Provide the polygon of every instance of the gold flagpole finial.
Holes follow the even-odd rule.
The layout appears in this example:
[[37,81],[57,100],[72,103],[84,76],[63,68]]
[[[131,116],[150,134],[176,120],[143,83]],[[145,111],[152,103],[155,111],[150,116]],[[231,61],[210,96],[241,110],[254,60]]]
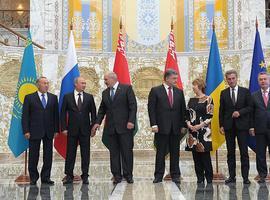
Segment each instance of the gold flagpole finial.
[[215,30],[215,22],[213,17],[212,28],[214,32]]
[[70,30],[73,30],[73,17],[71,20],[70,26]]
[[123,27],[122,16],[120,18],[120,29],[121,31]]
[[257,30],[258,28],[258,20],[256,15],[256,21],[255,24]]
[[174,26],[173,16],[172,15],[171,22],[171,30],[173,30]]

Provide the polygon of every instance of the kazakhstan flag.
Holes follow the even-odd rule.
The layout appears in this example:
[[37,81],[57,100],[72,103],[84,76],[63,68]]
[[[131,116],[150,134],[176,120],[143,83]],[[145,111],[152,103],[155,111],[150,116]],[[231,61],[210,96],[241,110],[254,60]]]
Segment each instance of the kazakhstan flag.
[[221,92],[225,87],[225,84],[223,76],[220,58],[219,50],[215,32],[215,30],[213,30],[209,57],[208,62],[208,66],[206,78],[206,95],[211,96],[213,100],[214,104],[213,117],[211,122],[212,140],[212,147],[213,151],[216,151],[222,144],[225,140],[224,136],[220,134],[219,119],[220,94]]
[[24,136],[21,123],[22,109],[25,95],[35,92],[37,90],[36,83],[36,68],[35,64],[34,57],[32,42],[30,33],[29,31],[27,41],[23,56],[21,68],[17,85],[16,94],[14,101],[13,108],[12,116],[8,140],[8,145],[15,157],[17,157],[27,149],[29,145],[28,140]]

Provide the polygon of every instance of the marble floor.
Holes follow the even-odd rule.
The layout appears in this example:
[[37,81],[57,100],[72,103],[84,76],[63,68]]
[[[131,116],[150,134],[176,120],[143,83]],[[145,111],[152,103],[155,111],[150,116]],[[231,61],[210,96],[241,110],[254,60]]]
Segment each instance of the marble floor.
[[[4,163],[1,159],[0,168],[0,200],[31,199],[73,199],[77,200],[82,199],[89,199],[100,200],[107,199],[142,200],[185,199],[190,200],[223,199],[228,200],[241,199],[245,200],[254,199],[270,199],[269,194],[270,184],[258,184],[253,180],[257,173],[255,169],[255,162],[251,162],[250,179],[252,183],[248,186],[243,186],[240,170],[240,163],[237,162],[237,184],[226,185],[222,182],[208,185],[197,185],[193,165],[193,161],[188,157],[181,159],[180,165],[183,178],[180,185],[175,184],[170,181],[164,181],[158,184],[153,184],[154,156],[143,157],[135,158],[134,163],[134,184],[128,184],[124,181],[114,186],[111,181],[111,177],[109,165],[109,161],[105,159],[92,159],[90,166],[90,185],[83,185],[79,182],[68,186],[63,186],[61,181],[63,177],[64,161],[58,158],[53,164],[52,178],[56,183],[54,186],[50,186],[38,183],[37,186],[23,185],[18,185],[13,182],[19,173],[23,173],[23,161],[12,161],[8,160]],[[227,175],[226,161],[219,161],[219,168],[221,172]],[[76,163],[75,173],[79,174],[80,170],[80,163],[79,159]],[[169,167],[168,162],[165,167]]]

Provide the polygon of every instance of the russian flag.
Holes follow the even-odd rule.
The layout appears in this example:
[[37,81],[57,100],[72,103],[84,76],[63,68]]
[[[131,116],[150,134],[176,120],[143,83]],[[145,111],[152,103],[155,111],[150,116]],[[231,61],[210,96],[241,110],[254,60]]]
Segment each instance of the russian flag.
[[[74,79],[79,76],[80,76],[80,71],[79,73],[77,58],[75,46],[73,33],[71,29],[70,33],[70,37],[69,39],[68,50],[66,60],[64,68],[64,71],[61,84],[61,87],[59,99],[59,108],[61,111],[61,108],[63,100],[64,95],[71,92],[75,89],[74,84]],[[66,136],[64,134],[60,133],[55,139],[54,144],[54,146],[58,153],[64,158],[66,158],[66,154],[67,140]]]

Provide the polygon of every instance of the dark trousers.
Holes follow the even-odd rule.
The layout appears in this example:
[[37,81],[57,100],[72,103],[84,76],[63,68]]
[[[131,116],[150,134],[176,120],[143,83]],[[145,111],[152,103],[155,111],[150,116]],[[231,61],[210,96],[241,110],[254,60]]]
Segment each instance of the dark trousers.
[[260,176],[260,177],[265,178],[267,175],[267,171],[266,154],[266,149],[268,145],[269,147],[270,141],[270,131],[262,134],[256,134],[256,162],[257,170]]
[[171,133],[168,135],[157,133],[155,133],[156,154],[155,169],[154,175],[156,179],[157,178],[162,179],[165,171],[165,157],[167,153],[170,153],[170,174],[173,180],[174,179],[179,179],[180,177],[179,157],[180,145],[180,132],[178,135]]
[[40,146],[41,140],[42,140],[43,144],[43,164],[41,172],[41,180],[44,181],[50,179],[52,163],[52,156],[53,140],[51,139],[49,139],[45,136],[41,139],[34,140],[29,139],[29,152],[28,169],[31,181],[37,181],[39,178],[39,173],[37,169],[39,158],[40,150]]
[[[129,133],[119,134],[115,132],[114,134],[109,135],[109,142],[110,160],[111,172],[115,178],[121,178],[123,174],[124,178],[132,178],[133,176],[133,154],[134,138],[133,133],[131,130]],[[122,167],[123,173],[122,175],[121,168],[121,164],[122,162]]]
[[195,167],[195,170],[198,181],[202,182],[202,180],[203,182],[205,177],[208,182],[213,180],[213,170],[211,160],[210,152],[200,152],[192,151],[193,158]]
[[249,173],[249,167],[250,169],[249,162],[248,147],[247,145],[248,131],[243,131],[237,130],[237,129],[234,124],[232,130],[227,130],[225,131],[225,135],[227,150],[227,162],[229,170],[229,175],[231,178],[235,178],[236,174],[236,159],[235,152],[236,144],[235,139],[237,138],[239,148],[240,152],[241,167],[241,171],[243,179],[248,179]]
[[65,173],[68,177],[69,178],[73,179],[73,173],[76,157],[77,151],[77,147],[78,143],[80,145],[81,161],[81,169],[82,173],[81,177],[83,178],[87,178],[88,177],[90,158],[90,135],[88,134],[82,134],[80,131],[79,134],[75,136],[68,135],[67,140],[67,150],[65,164]]

